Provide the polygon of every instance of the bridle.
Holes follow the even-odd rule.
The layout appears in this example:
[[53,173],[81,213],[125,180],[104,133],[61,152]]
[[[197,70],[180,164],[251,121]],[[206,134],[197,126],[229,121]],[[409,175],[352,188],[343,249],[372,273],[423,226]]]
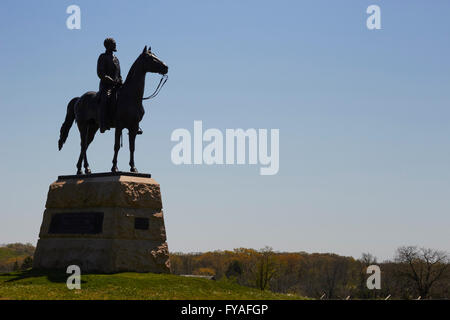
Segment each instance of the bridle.
[[[154,98],[157,96],[164,85],[167,81],[168,80],[168,76],[167,74],[163,74],[155,90],[150,96],[143,98],[142,99],[142,100],[146,100]],[[151,53],[150,49],[149,48],[149,52],[148,50],[149,54],[155,58],[157,57],[155,56]]]
[[142,99],[142,100],[146,100],[151,99],[157,96],[168,79],[168,75],[167,74],[163,74],[161,78],[158,84],[158,85],[155,90],[150,96],[143,98]]

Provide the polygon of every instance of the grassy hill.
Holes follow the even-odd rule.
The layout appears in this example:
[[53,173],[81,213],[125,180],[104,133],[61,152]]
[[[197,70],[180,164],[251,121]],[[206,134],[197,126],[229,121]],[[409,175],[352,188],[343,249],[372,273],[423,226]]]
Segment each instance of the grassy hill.
[[18,256],[16,252],[14,250],[4,247],[0,247],[0,262],[6,262],[10,260],[11,258],[15,258]]
[[69,275],[62,272],[39,272],[30,270],[26,271],[0,274],[0,299],[80,299],[84,300],[91,299],[195,299],[286,299],[302,299],[301,297],[293,295],[276,294],[269,291],[262,291],[255,289],[241,286],[230,281],[218,281],[196,278],[189,278],[175,275],[144,273],[122,273],[109,275],[101,274],[95,274],[81,275],[81,290],[68,290],[66,286],[66,280]]
[[26,257],[33,256],[35,248],[30,244],[13,243],[15,244],[10,244],[0,247],[0,272],[5,271],[12,270],[13,264],[17,261],[20,266]]

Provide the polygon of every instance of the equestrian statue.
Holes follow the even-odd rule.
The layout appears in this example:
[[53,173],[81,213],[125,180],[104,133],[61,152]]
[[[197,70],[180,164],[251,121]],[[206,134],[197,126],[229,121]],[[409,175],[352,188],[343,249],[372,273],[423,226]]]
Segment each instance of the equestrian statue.
[[[108,38],[104,40],[105,52],[99,56],[97,64],[97,74],[100,79],[99,92],[88,91],[80,97],[73,98],[68,104],[65,120],[61,127],[58,148],[61,150],[67,138],[72,125],[75,120],[80,133],[81,143],[81,150],[77,165],[77,176],[82,174],[82,164],[84,163],[84,174],[91,174],[87,157],[87,149],[94,138],[98,130],[102,133],[111,128],[115,128],[115,139],[112,172],[117,172],[117,156],[121,145],[122,129],[128,129],[129,137],[130,161],[130,172],[137,172],[134,161],[135,141],[136,135],[142,134],[139,124],[145,114],[142,101],[156,96],[167,80],[168,67],[146,46],[133,64],[129,71],[125,82],[122,81],[119,59],[112,53],[117,51],[115,39]],[[162,77],[155,91],[151,96],[144,98],[145,76],[147,72],[161,74]]]

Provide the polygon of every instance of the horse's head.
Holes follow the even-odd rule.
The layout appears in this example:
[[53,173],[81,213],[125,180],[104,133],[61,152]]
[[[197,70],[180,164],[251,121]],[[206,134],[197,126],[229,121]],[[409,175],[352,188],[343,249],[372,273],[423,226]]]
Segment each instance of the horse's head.
[[158,73],[162,75],[164,75],[168,73],[168,66],[158,58],[157,58],[155,54],[151,52],[151,48],[150,47],[147,51],[147,46],[145,46],[143,51],[141,55],[142,60],[143,58],[143,63],[145,72]]

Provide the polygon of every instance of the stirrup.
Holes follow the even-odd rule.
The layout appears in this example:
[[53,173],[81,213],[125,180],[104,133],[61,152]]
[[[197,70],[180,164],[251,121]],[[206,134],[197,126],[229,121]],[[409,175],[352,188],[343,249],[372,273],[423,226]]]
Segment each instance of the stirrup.
[[138,128],[137,135],[142,135],[143,134],[143,130],[140,128]]

